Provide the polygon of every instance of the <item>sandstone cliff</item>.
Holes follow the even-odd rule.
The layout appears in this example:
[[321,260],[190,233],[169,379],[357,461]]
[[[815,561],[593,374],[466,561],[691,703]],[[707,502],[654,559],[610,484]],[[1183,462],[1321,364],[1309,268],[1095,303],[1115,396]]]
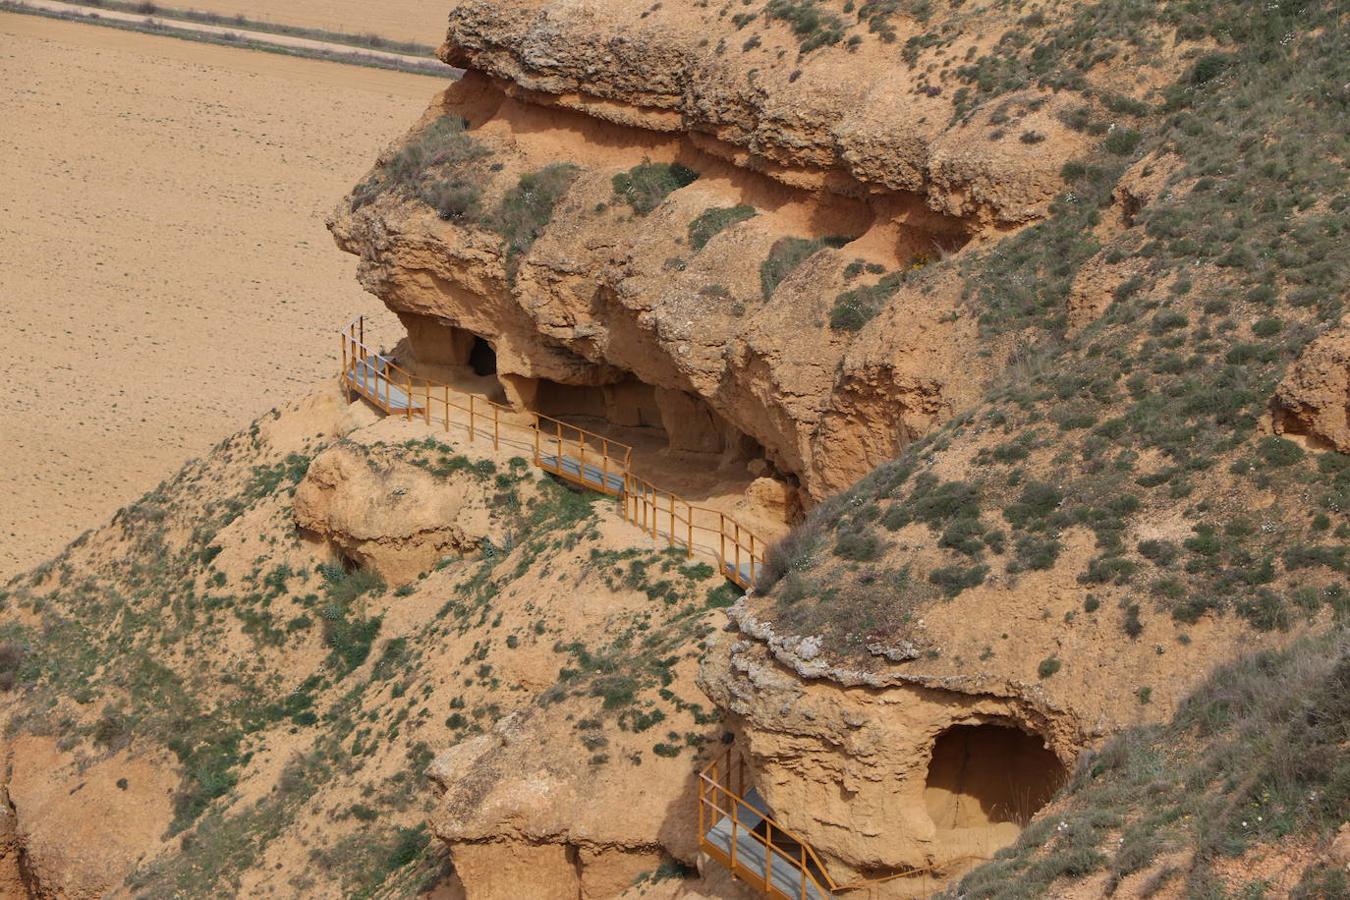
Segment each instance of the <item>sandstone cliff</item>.
[[[361,256],[361,278],[408,326],[404,358],[427,370],[493,372],[511,404],[645,435],[640,463],[715,469],[730,484],[749,471],[804,490],[807,522],[778,548],[759,590],[731,611],[737,634],[708,643],[699,684],[724,712],[759,789],[778,819],[828,856],[841,881],[936,865],[946,878],[1010,845],[1089,751],[1123,728],[1166,719],[1218,660],[1337,627],[1343,608],[1343,464],[1303,452],[1339,446],[1344,367],[1334,335],[1309,343],[1342,312],[1328,258],[1343,212],[1318,200],[1338,155],[1331,74],[1323,66],[1314,141],[1322,146],[1254,160],[1250,135],[1224,128],[1226,102],[1262,103],[1264,128],[1282,119],[1274,94],[1303,60],[1327,59],[1325,9],[1274,11],[1295,49],[1275,63],[1265,30],[1229,28],[1215,11],[1166,2],[1151,17],[1117,4],[845,3],[787,0],[738,5],[468,0],[453,8],[441,58],[468,71],[337,210],[330,225],[341,247]],[[436,821],[445,840],[556,839],[549,813],[521,825],[513,813],[466,815],[471,799],[510,811],[521,785],[495,764],[511,733],[456,753],[441,775],[452,811]],[[1244,191],[1273,199],[1287,172],[1298,171],[1298,226],[1280,220],[1275,199],[1246,216],[1234,201]],[[1316,484],[1315,513],[1296,502],[1297,484]],[[884,888],[899,896],[918,887],[900,878]],[[1267,259],[1291,279],[1270,278]]]

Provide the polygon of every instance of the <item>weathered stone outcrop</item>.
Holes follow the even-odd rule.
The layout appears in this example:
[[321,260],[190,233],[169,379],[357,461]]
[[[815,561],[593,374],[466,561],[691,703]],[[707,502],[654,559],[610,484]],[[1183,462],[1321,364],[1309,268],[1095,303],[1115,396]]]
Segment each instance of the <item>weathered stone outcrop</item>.
[[[741,602],[730,611],[740,634],[722,635],[711,645],[700,672],[700,685],[725,712],[759,790],[782,824],[807,838],[843,870],[831,873],[840,881],[905,867],[958,864],[971,855],[988,856],[1015,838],[1022,823],[1061,782],[1087,737],[1077,716],[1032,687],[1004,678],[925,675],[895,667],[879,672],[839,668],[821,655],[816,638],[778,634]],[[933,773],[944,765],[936,749],[943,734],[982,726],[1024,741],[1025,772],[1018,772],[1013,752],[997,763],[1008,780],[1020,776],[1027,786],[1021,800],[989,801],[972,764],[964,774],[965,784],[937,784]],[[875,654],[899,663],[919,655],[911,647],[874,648]],[[980,809],[973,815],[943,815],[949,804]]]
[[[524,97],[644,130],[692,135],[701,149],[799,186],[856,194],[902,192],[922,196],[930,208],[947,215],[989,223],[1020,223],[1039,217],[1059,186],[1058,167],[1077,142],[1069,139],[1048,153],[1045,145],[987,140],[981,117],[953,128],[951,94],[927,88],[922,72],[896,64],[891,47],[871,40],[853,48],[823,48],[787,66],[782,55],[798,53],[798,42],[781,22],[758,32],[752,50],[728,51],[728,42],[744,43],[748,33],[734,31],[723,10],[686,4],[643,5],[611,2],[562,3],[555,0],[473,0],[455,6],[441,56],[444,61],[505,80]],[[1024,126],[1064,137],[1054,115],[1062,100],[1046,95]],[[917,22],[899,20],[897,26],[918,34]]]
[[[761,455],[817,498],[838,490],[971,401],[993,361],[978,352],[975,322],[961,313],[959,282],[940,266],[884,298],[882,311],[857,332],[829,327],[836,296],[877,281],[877,272],[902,267],[967,240],[976,225],[921,207],[789,187],[700,151],[686,136],[655,135],[588,119],[581,113],[523,105],[472,72],[442,96],[428,116],[464,115],[496,162],[487,196],[501,196],[520,175],[561,160],[582,160],[586,165],[558,204],[542,234],[510,273],[500,237],[479,228],[446,222],[420,202],[389,194],[357,210],[343,207],[329,224],[340,246],[361,256],[359,276],[408,326],[411,358],[468,372],[468,352],[475,336],[492,347],[502,399],[546,413],[591,413],[620,426],[649,426],[665,431],[672,450],[712,453],[737,464]],[[647,159],[680,161],[702,175],[645,216],[634,215],[613,193],[612,176]],[[823,248],[796,268],[767,296],[760,292],[760,265],[783,237],[824,237],[833,233],[857,238],[841,249]],[[758,214],[724,230],[695,252],[686,244],[689,224],[707,209],[753,205]],[[658,414],[615,421],[614,410],[645,403]],[[615,402],[616,395],[645,389],[652,400]],[[580,388],[595,392],[595,402],[584,401]]]
[[480,489],[480,479],[461,469],[452,478],[438,479],[424,469],[382,458],[378,450],[340,443],[317,456],[296,490],[293,505],[294,520],[301,529],[327,541],[344,557],[362,567],[371,567],[393,586],[408,583],[445,556],[478,550],[486,537],[501,543],[501,523],[490,514],[490,492]]
[[1350,452],[1350,326],[1343,322],[1308,346],[1300,358],[1295,362],[1278,388],[1273,401],[1276,431],[1284,434],[1303,435],[1320,447],[1332,448],[1343,453]]

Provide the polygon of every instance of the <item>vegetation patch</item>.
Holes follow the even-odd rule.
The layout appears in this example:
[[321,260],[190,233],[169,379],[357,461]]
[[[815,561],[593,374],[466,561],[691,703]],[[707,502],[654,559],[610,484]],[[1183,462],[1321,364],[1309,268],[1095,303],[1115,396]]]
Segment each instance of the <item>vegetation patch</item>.
[[679,163],[654,163],[646,161],[612,177],[613,194],[629,205],[638,216],[645,215],[653,210],[671,193],[690,184],[699,177],[699,173]]
[[692,220],[688,227],[688,242],[692,250],[699,251],[716,235],[730,226],[752,218],[756,213],[755,208],[746,204],[732,207],[715,207],[707,209]]
[[[1222,668],[1183,702],[1169,724],[1131,728],[1084,761],[1066,789],[1061,811],[1030,825],[1012,848],[996,853],[996,860],[966,875],[956,889],[962,897],[999,900],[1052,894],[1056,879],[1076,879],[1099,871],[1108,874],[1108,893],[1125,877],[1147,869],[1164,854],[1186,851],[1188,862],[1159,876],[1189,896],[1224,896],[1224,884],[1214,864],[1237,857],[1254,845],[1294,839],[1315,843],[1327,841],[1340,825],[1350,801],[1350,758],[1342,751],[1350,735],[1350,647],[1343,631],[1300,641],[1287,651],[1254,653]],[[1319,892],[1330,876],[1325,867],[1311,866],[1297,896],[1336,896]],[[1136,692],[1140,704],[1149,702],[1151,690],[1143,686]],[[1043,674],[1054,657],[1041,663]]]
[[769,299],[780,283],[785,279],[800,265],[817,253],[829,247],[839,248],[851,239],[842,237],[829,237],[817,239],[808,239],[793,237],[784,237],[774,243],[760,269],[761,292],[764,299]]

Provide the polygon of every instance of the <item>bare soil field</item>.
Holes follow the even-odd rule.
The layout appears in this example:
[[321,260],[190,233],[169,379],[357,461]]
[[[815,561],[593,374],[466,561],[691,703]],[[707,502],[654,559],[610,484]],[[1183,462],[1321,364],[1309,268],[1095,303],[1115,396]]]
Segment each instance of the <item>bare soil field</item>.
[[161,5],[168,8],[197,10],[226,15],[241,15],[254,20],[359,34],[375,34],[388,39],[417,42],[433,46],[439,45],[445,37],[449,12],[454,0],[384,0],[378,4],[355,0],[291,0],[285,4],[270,0],[162,0]]
[[335,370],[336,330],[355,313],[379,314],[383,307],[354,281],[354,261],[334,248],[324,226],[325,216],[383,148],[414,121],[443,80],[206,45],[34,17],[0,15],[0,168],[9,174],[0,196],[0,298],[7,347],[0,357],[0,446],[6,502],[0,505],[0,579],[39,562],[87,527],[95,525],[250,418],[303,391]]

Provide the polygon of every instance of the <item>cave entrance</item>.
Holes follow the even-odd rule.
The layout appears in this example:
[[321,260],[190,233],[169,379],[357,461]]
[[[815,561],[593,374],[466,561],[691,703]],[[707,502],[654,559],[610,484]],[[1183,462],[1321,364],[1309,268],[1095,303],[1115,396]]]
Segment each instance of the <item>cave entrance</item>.
[[972,725],[955,725],[943,732],[934,744],[924,795],[927,811],[938,830],[978,829],[1007,824],[1022,827],[1045,805],[1064,782],[1067,772],[1056,755],[1044,747],[1042,739],[1008,724],[984,723]]
[[495,350],[490,343],[480,336],[475,335],[468,356],[468,363],[475,375],[480,376],[495,376],[497,372],[497,358]]

